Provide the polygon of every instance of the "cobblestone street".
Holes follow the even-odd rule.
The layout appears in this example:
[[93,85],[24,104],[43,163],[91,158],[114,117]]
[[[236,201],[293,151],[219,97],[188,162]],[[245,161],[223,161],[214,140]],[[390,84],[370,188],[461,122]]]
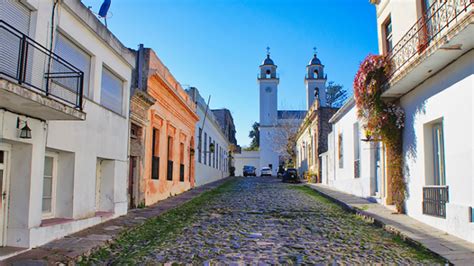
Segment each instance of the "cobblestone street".
[[[404,264],[441,262],[424,251],[415,249],[381,229],[370,225],[325,199],[306,187],[299,185],[281,183],[277,178],[239,178],[226,184],[210,200],[206,200],[181,228],[146,252],[141,251],[147,242],[136,243],[127,247],[126,252],[133,254],[143,254],[133,259],[149,264],[172,262],[189,263],[203,262],[216,263],[242,262],[247,263],[373,263],[389,263]],[[107,252],[102,251],[90,257],[90,262],[119,262],[122,251],[117,247],[112,246]],[[126,242],[126,235],[122,241]]]

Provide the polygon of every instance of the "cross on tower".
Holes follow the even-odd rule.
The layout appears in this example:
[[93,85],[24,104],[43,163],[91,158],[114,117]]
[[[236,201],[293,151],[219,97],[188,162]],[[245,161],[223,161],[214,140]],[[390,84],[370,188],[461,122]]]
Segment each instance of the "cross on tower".
[[314,55],[317,55],[317,48],[315,47],[313,47]]
[[270,47],[267,46],[266,51],[267,49],[267,55],[270,55]]

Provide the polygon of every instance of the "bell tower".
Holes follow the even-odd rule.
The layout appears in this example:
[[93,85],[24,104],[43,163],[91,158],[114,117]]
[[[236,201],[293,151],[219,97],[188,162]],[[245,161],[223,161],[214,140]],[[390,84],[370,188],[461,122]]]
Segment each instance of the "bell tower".
[[274,63],[270,56],[269,48],[267,46],[267,55],[266,57],[260,66],[260,71],[258,75],[257,81],[259,85],[260,121],[259,135],[260,145],[259,149],[260,157],[260,169],[263,167],[271,167],[273,175],[276,175],[276,170],[278,169],[279,157],[274,141],[277,130],[278,122],[277,98],[279,79],[276,71],[277,67]]
[[267,56],[264,60],[260,66],[260,72],[257,80],[259,85],[260,101],[260,126],[272,126],[276,125],[277,121],[277,90],[279,82],[279,79],[276,72],[277,67],[274,63],[270,56],[269,48],[267,46]]
[[326,106],[326,87],[327,75],[324,74],[324,67],[318,57],[317,58],[316,48],[314,48],[314,53],[313,57],[310,61],[306,68],[305,84],[306,88],[307,98],[307,110],[311,107],[315,100],[318,99],[321,107]]

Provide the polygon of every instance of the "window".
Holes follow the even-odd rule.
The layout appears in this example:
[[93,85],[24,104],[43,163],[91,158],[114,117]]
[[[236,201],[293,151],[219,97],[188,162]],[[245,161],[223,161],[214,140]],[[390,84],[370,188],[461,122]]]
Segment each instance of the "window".
[[338,136],[338,154],[339,168],[343,168],[344,167],[343,154],[343,135],[341,132]]
[[42,205],[42,209],[43,217],[49,218],[54,217],[55,205],[55,185],[57,177],[56,173],[57,165],[57,156],[52,154],[47,154],[45,157],[44,167],[43,184]]
[[123,81],[105,67],[104,66],[102,72],[101,93],[101,97],[100,101],[102,105],[111,110],[117,113],[122,114],[123,104]]
[[203,154],[204,160],[204,165],[208,164],[207,163],[207,133],[204,133],[204,156]]
[[445,162],[444,147],[443,126],[440,122],[432,125],[432,131],[433,149],[432,153],[433,159],[433,171],[434,185],[446,185],[445,174]]
[[198,161],[200,164],[202,160],[201,156],[202,157],[201,151],[202,149],[202,130],[200,127],[198,133],[199,134],[198,137]]
[[391,18],[389,17],[385,23],[383,25],[383,29],[385,41],[385,51],[387,54],[391,52],[393,48],[392,37],[392,27]]
[[159,166],[160,162],[159,153],[159,140],[160,132],[159,130],[154,128],[152,134],[152,173],[151,178],[154,179],[159,179]]
[[[210,149],[209,151],[208,157],[209,163],[210,168],[212,165],[212,153]],[[211,145],[212,141],[211,137],[209,135],[209,145]]]
[[173,137],[169,136],[168,135],[167,148],[168,159],[167,176],[167,180],[173,180]]
[[[69,63],[80,70],[84,72],[83,91],[83,95],[87,97],[91,97],[93,93],[89,91],[90,68],[91,64],[91,56],[68,39],[62,34],[58,33],[56,38],[56,42],[54,52]],[[60,72],[62,64],[58,64],[54,66],[56,71]],[[61,71],[64,72],[64,70]]]
[[216,158],[216,169],[219,169],[219,156],[220,152],[219,154],[220,151],[219,144],[216,144],[216,148],[217,156],[215,156]]
[[184,174],[185,174],[184,169],[184,143],[180,143],[180,148],[179,152],[180,152],[179,158],[180,162],[180,181],[183,182],[184,182],[185,179]]
[[355,122],[353,126],[354,138],[354,176],[355,178],[359,178],[360,176],[360,138],[359,123]]

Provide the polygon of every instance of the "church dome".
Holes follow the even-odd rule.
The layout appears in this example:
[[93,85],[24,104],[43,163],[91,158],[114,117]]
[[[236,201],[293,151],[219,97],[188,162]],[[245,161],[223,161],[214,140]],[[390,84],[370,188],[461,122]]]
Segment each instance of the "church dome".
[[315,53],[313,57],[310,61],[309,64],[310,65],[322,65],[321,61],[319,59]]
[[269,54],[267,54],[267,58],[263,61],[262,65],[274,65],[274,63],[272,59],[271,59]]

